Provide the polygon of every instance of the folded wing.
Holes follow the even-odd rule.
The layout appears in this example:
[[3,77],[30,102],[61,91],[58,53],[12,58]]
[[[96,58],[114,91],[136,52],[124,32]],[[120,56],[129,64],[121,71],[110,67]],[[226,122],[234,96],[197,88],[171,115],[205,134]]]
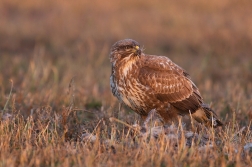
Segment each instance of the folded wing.
[[151,91],[160,101],[169,103],[178,109],[180,115],[188,113],[189,109],[192,113],[197,110],[202,103],[202,98],[197,88],[194,83],[190,80],[190,76],[181,68],[166,57],[162,56],[145,56],[145,60],[143,65],[139,72],[139,81],[144,85],[148,87],[153,91]]

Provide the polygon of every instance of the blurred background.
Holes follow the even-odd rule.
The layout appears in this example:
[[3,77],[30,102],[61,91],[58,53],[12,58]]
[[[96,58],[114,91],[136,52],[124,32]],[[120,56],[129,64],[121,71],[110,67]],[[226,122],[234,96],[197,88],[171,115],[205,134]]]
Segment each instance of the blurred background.
[[[43,106],[51,106],[56,112],[69,105],[74,95],[74,107],[90,110],[105,111],[109,114],[118,108],[118,103],[110,91],[109,80],[111,69],[108,57],[111,45],[117,41],[126,38],[131,38],[136,40],[144,47],[147,54],[165,55],[182,67],[191,75],[193,80],[199,88],[205,101],[213,107],[223,120],[227,120],[233,112],[238,113],[236,117],[241,117],[241,122],[246,123],[252,119],[252,12],[252,0],[216,0],[208,1],[196,0],[192,1],[184,0],[177,1],[171,0],[138,0],[119,1],[77,0],[72,1],[62,0],[22,0],[0,0],[0,110],[6,106],[6,111],[18,111],[26,116],[30,114],[32,109]],[[13,83],[12,95],[8,104],[6,103],[11,89],[10,79]],[[72,78],[71,87],[69,92],[69,85]]]

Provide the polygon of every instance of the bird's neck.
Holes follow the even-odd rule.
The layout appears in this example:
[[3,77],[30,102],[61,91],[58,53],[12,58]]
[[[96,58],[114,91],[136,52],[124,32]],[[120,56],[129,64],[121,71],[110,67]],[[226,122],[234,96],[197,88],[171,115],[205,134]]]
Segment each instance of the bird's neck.
[[120,60],[113,63],[114,68],[115,67],[117,67],[118,70],[122,72],[121,74],[124,74],[122,75],[127,76],[132,69],[133,66],[135,66],[140,58],[140,56],[131,55],[131,56],[126,57]]
[[126,56],[128,57],[123,57],[123,58],[119,56],[120,58],[117,59],[112,62],[112,65],[119,68],[121,67],[125,67],[123,66],[136,63],[139,58],[139,56],[136,56],[132,54],[133,55]]

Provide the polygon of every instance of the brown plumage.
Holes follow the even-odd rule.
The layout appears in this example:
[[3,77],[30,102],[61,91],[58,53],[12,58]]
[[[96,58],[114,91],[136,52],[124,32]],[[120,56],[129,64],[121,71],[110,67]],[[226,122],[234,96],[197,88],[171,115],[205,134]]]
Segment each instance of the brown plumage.
[[131,39],[125,39],[115,43],[111,49],[110,58],[112,65],[112,73],[110,79],[110,84],[113,95],[117,97],[122,102],[128,106],[137,113],[144,119],[146,118],[151,110],[156,110],[157,112],[162,118],[165,123],[173,119],[178,115],[185,115],[191,113],[195,120],[208,126],[212,125],[215,127],[223,125],[217,118],[217,117],[213,110],[203,103],[203,100],[197,87],[191,80],[189,74],[187,73],[180,67],[174,63],[168,58],[164,56],[147,55],[143,53],[138,42]]

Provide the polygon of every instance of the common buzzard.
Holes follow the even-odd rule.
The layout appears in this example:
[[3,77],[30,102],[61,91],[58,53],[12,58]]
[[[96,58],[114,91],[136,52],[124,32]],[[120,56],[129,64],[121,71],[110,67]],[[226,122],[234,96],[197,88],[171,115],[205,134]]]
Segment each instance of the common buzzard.
[[161,117],[164,122],[167,122],[174,119],[179,115],[185,115],[191,112],[192,116],[195,120],[208,126],[212,126],[215,127],[223,125],[218,119],[214,111],[205,104],[204,103],[199,91],[195,84],[192,81],[188,73],[186,72],[180,67],[174,63],[168,58],[164,56],[148,55],[144,53],[137,41],[130,39],[125,39],[117,42],[112,46],[110,54],[110,60],[112,64],[112,73],[110,79],[110,84],[113,95],[117,97],[119,101],[124,103],[137,113],[145,120],[147,118],[149,111],[155,110]]

